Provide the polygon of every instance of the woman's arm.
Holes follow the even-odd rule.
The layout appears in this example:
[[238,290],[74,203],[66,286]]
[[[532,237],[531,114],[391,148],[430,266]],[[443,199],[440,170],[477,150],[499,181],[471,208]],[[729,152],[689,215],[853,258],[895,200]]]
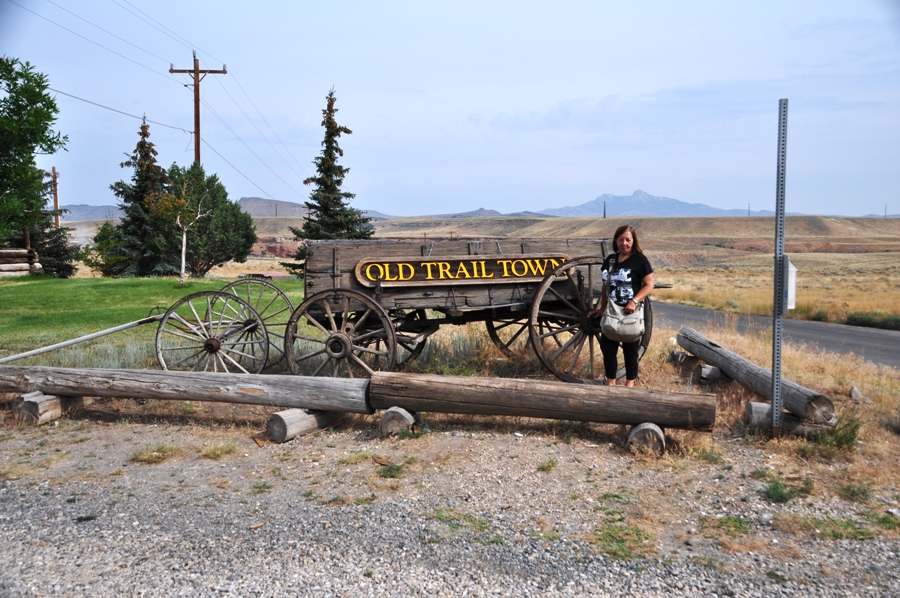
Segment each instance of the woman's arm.
[[654,278],[653,273],[648,273],[642,280],[642,288],[635,295],[633,299],[629,302],[625,308],[625,313],[633,313],[637,308],[637,304],[649,295],[652,291],[654,287]]

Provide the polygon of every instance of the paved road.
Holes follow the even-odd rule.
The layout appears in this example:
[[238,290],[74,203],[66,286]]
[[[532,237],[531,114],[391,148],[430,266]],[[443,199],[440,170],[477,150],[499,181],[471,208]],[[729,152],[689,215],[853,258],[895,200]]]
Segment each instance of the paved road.
[[[794,343],[806,343],[827,351],[843,354],[853,353],[877,364],[900,369],[900,331],[892,331],[810,321],[785,319],[783,326],[784,340]],[[759,330],[771,329],[772,317],[736,315],[693,307],[655,301],[653,305],[654,320],[657,324],[678,329],[685,326],[691,327],[706,323],[724,323],[726,318],[737,318],[737,328],[741,333],[749,328]]]

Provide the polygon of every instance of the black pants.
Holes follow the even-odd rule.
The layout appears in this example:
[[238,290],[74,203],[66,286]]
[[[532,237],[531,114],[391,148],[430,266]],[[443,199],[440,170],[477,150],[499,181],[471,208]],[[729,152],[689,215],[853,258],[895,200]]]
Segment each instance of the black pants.
[[616,378],[617,368],[617,359],[618,347],[621,345],[623,352],[627,380],[636,380],[638,373],[638,356],[640,341],[628,343],[620,343],[606,338],[605,336],[601,335],[600,340],[600,346],[603,357],[604,368],[605,374],[608,379],[612,379]]

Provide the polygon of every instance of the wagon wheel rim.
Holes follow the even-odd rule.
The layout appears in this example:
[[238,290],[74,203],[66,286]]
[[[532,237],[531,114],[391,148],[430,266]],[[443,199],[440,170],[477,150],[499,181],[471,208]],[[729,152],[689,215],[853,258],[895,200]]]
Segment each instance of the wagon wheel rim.
[[[587,318],[587,312],[600,306],[600,298],[602,257],[585,257],[571,260],[547,274],[535,294],[529,315],[529,339],[536,354],[546,369],[561,380],[578,383],[605,384],[606,380],[599,343],[599,318]],[[641,345],[645,348],[649,343],[652,326],[646,329]],[[645,318],[653,319],[649,310],[645,310]]]
[[310,297],[294,310],[285,328],[283,352],[291,372],[296,375],[339,377],[370,377],[375,371],[388,371],[394,367],[397,351],[397,338],[391,318],[381,306],[365,294],[347,289],[322,291]]
[[221,292],[231,293],[252,306],[262,319],[266,327],[269,338],[268,358],[266,368],[270,368],[281,362],[283,358],[284,338],[284,331],[294,308],[293,304],[284,292],[272,283],[263,280],[253,279],[247,279],[230,283],[221,289]]
[[527,313],[517,317],[489,318],[485,320],[485,326],[489,337],[496,347],[507,357],[511,358],[522,352],[529,340],[529,318]]
[[259,373],[265,368],[268,356],[269,340],[265,324],[257,312],[246,302],[230,293],[215,291],[204,291],[184,297],[169,308],[161,320],[157,330],[156,341],[157,360],[162,370],[234,373]]

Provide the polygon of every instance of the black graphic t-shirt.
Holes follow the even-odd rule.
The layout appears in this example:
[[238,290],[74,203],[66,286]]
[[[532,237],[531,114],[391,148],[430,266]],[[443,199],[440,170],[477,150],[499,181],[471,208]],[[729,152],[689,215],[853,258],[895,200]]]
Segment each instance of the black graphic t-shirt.
[[634,253],[622,263],[617,262],[618,254],[613,253],[605,259],[602,269],[602,280],[607,285],[609,299],[624,307],[636,294],[643,286],[643,278],[654,271],[645,255],[638,253]]

